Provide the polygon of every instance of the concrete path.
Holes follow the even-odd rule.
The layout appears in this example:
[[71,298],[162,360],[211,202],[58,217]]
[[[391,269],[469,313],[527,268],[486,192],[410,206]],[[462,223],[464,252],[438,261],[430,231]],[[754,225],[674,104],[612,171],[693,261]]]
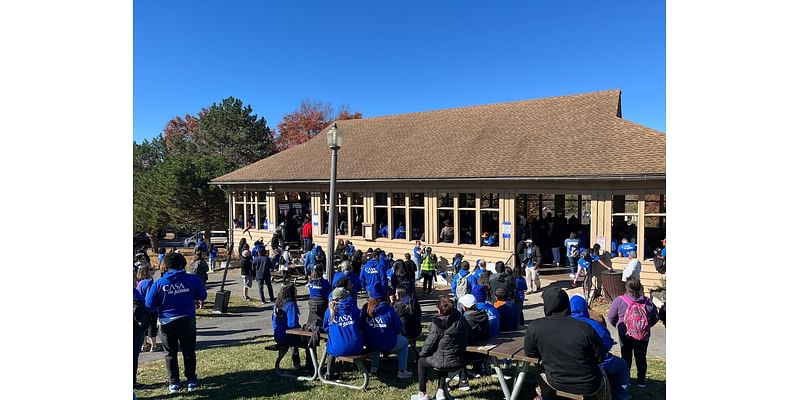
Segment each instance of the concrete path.
[[[259,336],[272,335],[271,320],[273,304],[261,305],[259,301],[252,301],[249,306],[233,307],[225,314],[214,314],[197,317],[197,335],[198,349],[222,346]],[[648,356],[666,359],[666,335],[664,325],[659,323],[652,330]],[[544,317],[541,292],[527,295],[524,307],[524,313],[526,320]],[[423,322],[428,322],[435,313],[435,303],[438,295],[449,295],[449,289],[442,284],[433,296],[420,295],[420,302],[423,312]],[[242,285],[238,268],[228,270],[225,290],[231,290],[231,296],[241,296]],[[570,283],[557,276],[542,276],[543,289],[549,285],[556,285],[567,290],[570,296],[580,292],[579,288],[572,289]],[[305,323],[308,313],[308,294],[306,286],[297,286],[298,300],[301,315],[300,322]],[[213,292],[221,285],[223,271],[219,270],[209,275],[208,288],[213,290],[205,304],[212,308],[214,299]],[[140,363],[155,360],[163,360],[164,352],[141,353],[139,359]],[[251,298],[258,299],[257,286],[250,290]],[[619,356],[619,345],[614,345],[611,351]],[[616,329],[610,329],[613,337],[618,341]],[[358,305],[363,305],[366,299],[359,296]],[[280,283],[274,283],[272,288],[277,292]]]

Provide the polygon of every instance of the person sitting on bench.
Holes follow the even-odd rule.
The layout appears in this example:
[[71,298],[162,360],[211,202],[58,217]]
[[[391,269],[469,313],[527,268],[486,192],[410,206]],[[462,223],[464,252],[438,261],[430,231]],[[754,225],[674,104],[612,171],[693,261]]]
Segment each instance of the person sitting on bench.
[[364,352],[364,342],[362,322],[359,315],[359,311],[348,290],[342,287],[337,287],[332,293],[332,297],[323,319],[322,329],[328,332],[329,336],[326,347],[326,351],[328,355],[326,380],[332,380],[332,372],[333,358],[339,356],[350,356],[359,355]]
[[[459,305],[462,309],[462,313],[469,326],[470,330],[469,345],[473,345],[489,339],[490,331],[489,320],[486,311],[478,309],[475,297],[471,293],[459,298]],[[465,364],[473,364],[473,373],[483,373],[482,363],[487,357],[471,353],[465,353]],[[470,389],[466,366],[459,371],[459,384],[458,389],[462,391],[466,391]]]
[[[287,335],[286,330],[300,327],[299,318],[299,309],[297,303],[295,286],[291,283],[284,283],[280,288],[275,303],[272,319],[272,325],[275,341],[280,345],[287,345],[292,347],[292,353],[291,353],[293,368],[296,370],[300,368],[299,347],[301,344],[301,337],[297,335]],[[312,370],[310,350],[306,347],[306,368]]]
[[585,399],[599,399],[605,382],[600,364],[604,360],[606,352],[601,339],[598,334],[588,323],[572,318],[569,298],[565,291],[556,287],[550,287],[543,292],[543,305],[545,317],[533,320],[528,325],[524,342],[524,351],[526,356],[540,359],[545,372],[546,383],[540,383],[543,400],[557,398],[556,391],[560,391],[578,395],[583,395]]
[[406,379],[412,376],[411,372],[407,371],[408,341],[402,334],[402,323],[394,309],[387,303],[385,294],[374,287],[369,293],[369,299],[362,309],[361,316],[366,346],[369,351],[375,351],[371,360],[371,373],[376,374],[379,366],[380,352],[396,352],[398,357],[398,369],[397,378]]
[[324,278],[325,266],[320,264],[316,266],[312,272],[310,280],[308,284],[309,298],[308,302],[309,306],[309,314],[307,322],[307,326],[321,325],[322,321],[328,302],[328,298],[332,291],[332,287],[328,280]]
[[426,392],[427,380],[427,369],[431,367],[440,370],[439,377],[439,387],[436,393],[436,399],[444,398],[447,382],[447,371],[456,371],[464,366],[464,362],[470,331],[469,325],[461,313],[457,312],[452,299],[440,295],[437,302],[438,315],[433,317],[430,331],[420,352],[420,358],[418,362],[419,392],[411,397],[411,400],[428,400],[429,398]]

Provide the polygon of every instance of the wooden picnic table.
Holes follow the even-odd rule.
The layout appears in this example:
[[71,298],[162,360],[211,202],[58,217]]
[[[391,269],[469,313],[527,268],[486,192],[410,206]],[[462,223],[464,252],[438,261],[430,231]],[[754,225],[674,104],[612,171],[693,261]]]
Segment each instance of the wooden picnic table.
[[[524,352],[524,345],[525,331],[511,331],[509,332],[502,332],[497,336],[485,342],[470,346],[465,349],[469,352],[488,356],[494,369],[504,395],[505,399],[510,400],[515,400],[520,396],[521,389],[528,367],[532,364],[539,363],[538,359],[526,356]],[[498,358],[509,359],[517,361],[521,364],[518,369],[518,373],[512,390],[510,392],[503,375]]]
[[[280,358],[276,361],[276,369],[280,376],[295,378],[299,380],[306,380],[311,381],[318,379],[325,384],[344,387],[359,390],[365,390],[369,382],[369,375],[367,370],[362,361],[371,356],[374,352],[351,356],[342,356],[336,357],[337,359],[355,364],[358,368],[362,375],[363,380],[361,385],[352,385],[325,379],[322,369],[326,366],[317,360],[316,354],[316,350],[309,342],[308,346],[315,371],[311,377],[299,376],[296,377],[289,374],[281,373],[278,365]],[[299,328],[293,328],[286,331],[287,334],[308,337],[313,336],[312,332]],[[327,333],[320,331],[319,335],[321,339],[328,340],[329,336]],[[329,356],[325,350],[322,358],[323,362]]]

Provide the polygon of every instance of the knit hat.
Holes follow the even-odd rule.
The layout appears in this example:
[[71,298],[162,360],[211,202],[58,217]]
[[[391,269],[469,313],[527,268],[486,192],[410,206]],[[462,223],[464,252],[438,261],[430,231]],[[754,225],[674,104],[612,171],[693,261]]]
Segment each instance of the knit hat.
[[348,298],[350,295],[346,288],[338,287],[337,288],[333,290],[333,300],[340,300]]

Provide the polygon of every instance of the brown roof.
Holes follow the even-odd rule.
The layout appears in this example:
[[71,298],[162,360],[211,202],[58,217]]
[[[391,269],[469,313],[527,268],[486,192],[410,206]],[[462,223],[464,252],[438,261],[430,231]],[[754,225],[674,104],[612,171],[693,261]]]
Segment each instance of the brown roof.
[[[359,180],[522,177],[535,178],[666,175],[665,134],[621,118],[621,90],[611,90],[584,94],[361,119],[337,121],[337,127],[343,135],[342,148],[339,152],[337,180]],[[328,180],[330,176],[330,151],[327,146],[324,132],[304,143],[214,179],[213,183],[300,181]]]

